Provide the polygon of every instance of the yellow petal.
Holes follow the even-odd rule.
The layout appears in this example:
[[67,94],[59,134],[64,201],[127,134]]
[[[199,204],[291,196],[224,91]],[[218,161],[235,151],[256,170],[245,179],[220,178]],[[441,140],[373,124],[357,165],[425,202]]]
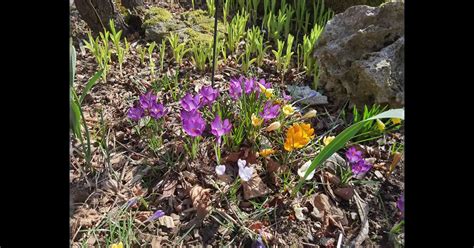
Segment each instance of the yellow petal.
[[385,128],[385,124],[381,121],[378,119],[376,120],[377,126],[377,128],[381,131],[383,131]]
[[326,147],[331,141],[333,141],[335,138],[335,136],[327,136],[323,138],[323,142]]
[[302,118],[303,119],[307,119],[315,117],[317,113],[317,111],[313,109],[313,110],[308,111]]
[[272,123],[264,130],[268,132],[276,130],[280,128],[281,124],[279,121],[277,121]]
[[401,123],[401,119],[399,118],[391,118],[392,123],[395,124],[400,124]]
[[286,105],[284,106],[283,106],[282,110],[285,115],[288,116],[294,113],[295,110],[294,109],[291,105]]
[[312,126],[309,124],[301,123],[303,124],[294,123],[287,131],[286,139],[284,145],[285,150],[290,151],[291,151],[296,148],[301,148],[308,144],[314,137],[314,129],[310,127]]
[[115,243],[111,245],[111,248],[123,248],[123,243],[121,242],[117,243]]
[[260,155],[263,157],[267,157],[275,153],[275,150],[270,148],[271,149],[263,149],[259,152],[259,156]]
[[252,125],[255,126],[260,126],[262,124],[263,120],[262,118],[258,118],[255,114],[252,114],[251,118],[252,122]]
[[275,90],[271,89],[266,89],[264,92],[264,93],[267,98],[271,98],[273,95],[273,91]]

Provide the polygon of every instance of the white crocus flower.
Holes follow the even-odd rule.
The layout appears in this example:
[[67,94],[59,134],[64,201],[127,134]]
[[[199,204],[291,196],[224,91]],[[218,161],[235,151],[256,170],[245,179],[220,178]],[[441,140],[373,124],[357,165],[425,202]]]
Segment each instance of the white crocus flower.
[[[302,179],[305,176],[306,172],[311,164],[312,162],[312,160],[309,160],[309,161],[302,165],[298,170],[298,174]],[[308,175],[309,176],[305,179],[308,180],[312,179],[316,170],[314,170]]]
[[226,166],[224,165],[217,165],[215,168],[216,174],[220,176],[224,175],[226,168]]
[[253,174],[253,168],[251,167],[247,167],[245,166],[247,162],[244,160],[239,159],[238,162],[239,171],[239,175],[243,181],[249,181],[251,178]]

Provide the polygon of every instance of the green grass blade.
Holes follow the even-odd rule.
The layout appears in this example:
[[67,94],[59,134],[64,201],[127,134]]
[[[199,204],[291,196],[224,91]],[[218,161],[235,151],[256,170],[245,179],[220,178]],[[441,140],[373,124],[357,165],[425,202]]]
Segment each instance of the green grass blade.
[[71,111],[70,117],[71,119],[71,127],[76,138],[78,138],[82,141],[81,126],[81,120],[80,107],[77,101],[74,101],[78,98],[77,97],[73,89],[71,87],[71,99],[70,103]]
[[80,97],[79,102],[80,106],[82,104],[83,100],[90,90],[96,83],[97,81],[101,76],[103,72],[103,70],[98,70],[100,71],[96,72],[94,76],[90,79],[89,80]]

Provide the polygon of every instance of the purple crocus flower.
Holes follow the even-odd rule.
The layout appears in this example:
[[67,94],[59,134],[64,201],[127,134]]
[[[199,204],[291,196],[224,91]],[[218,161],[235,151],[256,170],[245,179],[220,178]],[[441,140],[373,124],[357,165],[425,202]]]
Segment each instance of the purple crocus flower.
[[269,120],[274,118],[278,116],[280,110],[280,106],[278,104],[272,105],[272,103],[271,101],[267,101],[264,107],[263,113],[262,111],[260,114],[260,116],[265,120]]
[[349,162],[349,163],[353,164],[354,163],[358,163],[361,159],[362,161],[362,153],[361,151],[357,151],[355,147],[352,147],[346,151],[345,155]]
[[157,96],[152,94],[152,92],[149,92],[145,94],[141,96],[140,95],[139,103],[140,101],[140,105],[143,110],[147,110],[153,106],[153,103],[156,103],[157,97]]
[[183,128],[187,134],[194,137],[199,136],[201,136],[205,128],[206,123],[205,122],[200,113],[196,111],[186,112],[188,111],[183,111],[182,110],[181,115],[183,126]]
[[153,215],[149,217],[146,221],[152,221],[157,219],[165,215],[165,213],[161,210],[157,210]]
[[289,95],[287,95],[285,91],[282,91],[283,100],[286,102],[290,101],[292,97]]
[[188,93],[180,100],[180,102],[182,107],[187,111],[193,111],[199,108],[200,106],[200,96],[198,93],[196,96],[192,96],[192,94]]
[[229,93],[232,99],[236,100],[241,96],[242,92],[242,88],[241,81],[240,79],[235,79],[235,78],[230,80]]
[[155,102],[156,103],[153,103],[151,107],[149,113],[150,111],[150,116],[151,116],[156,119],[158,119],[165,115],[167,112],[167,111],[162,104],[159,104]]
[[144,110],[140,107],[132,107],[134,108],[130,108],[128,112],[128,117],[133,120],[136,121],[140,120],[144,115]]
[[201,101],[203,105],[211,104],[215,101],[219,94],[219,92],[217,89],[213,89],[212,86],[208,86],[201,88],[200,93],[199,93],[201,97]]
[[135,197],[131,198],[128,202],[127,201],[126,208],[129,208],[136,204],[138,199]]
[[397,202],[397,206],[400,211],[401,211],[403,217],[404,213],[404,195],[402,194],[399,198]]
[[352,164],[352,173],[357,176],[356,177],[360,175],[364,175],[367,172],[372,168],[372,165],[368,163],[363,159],[361,159],[357,162]]
[[251,94],[252,92],[256,91],[258,87],[257,86],[256,82],[254,78],[249,78],[251,79],[245,79],[244,86],[245,89],[244,90],[245,94]]
[[232,125],[228,119],[225,119],[223,122],[218,114],[215,118],[211,124],[211,133],[217,137],[218,139],[218,144],[222,143],[221,142],[221,137],[226,134],[230,132],[231,130]]

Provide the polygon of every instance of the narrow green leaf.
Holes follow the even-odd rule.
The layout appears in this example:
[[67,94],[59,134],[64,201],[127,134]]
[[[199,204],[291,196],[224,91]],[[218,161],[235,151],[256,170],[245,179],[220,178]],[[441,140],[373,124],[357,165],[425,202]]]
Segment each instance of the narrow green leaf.
[[78,138],[82,141],[81,126],[81,120],[80,107],[77,101],[77,96],[75,93],[73,88],[71,86],[71,98],[70,103],[71,111],[70,115],[71,121],[71,127],[76,138]]
[[74,78],[75,80],[76,66],[76,52],[74,46],[72,44],[72,38],[71,40],[70,53],[71,58],[70,59],[70,86],[73,86]]
[[82,104],[83,100],[90,90],[95,84],[96,82],[101,76],[103,72],[103,70],[98,70],[100,71],[96,72],[94,76],[90,79],[89,80],[80,97],[79,102],[80,106]]

